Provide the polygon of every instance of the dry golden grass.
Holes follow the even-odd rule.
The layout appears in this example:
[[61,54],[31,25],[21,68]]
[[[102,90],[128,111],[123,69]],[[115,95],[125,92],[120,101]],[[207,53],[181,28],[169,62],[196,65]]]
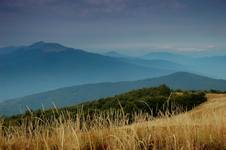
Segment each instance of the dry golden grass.
[[217,149],[226,149],[226,95],[222,94],[208,94],[208,101],[189,112],[177,115],[167,115],[154,119],[150,116],[143,114],[136,114],[136,122],[131,125],[128,124],[128,119],[124,116],[119,115],[121,119],[113,119],[108,115],[101,115],[97,116],[91,121],[89,123],[77,121],[71,121],[69,118],[66,122],[56,121],[53,125],[38,126],[26,125],[18,127],[13,127],[5,129],[4,128],[0,130],[0,150],[8,149],[17,150],[32,149],[43,150],[41,149],[54,150],[62,149],[69,150],[92,150],[90,149],[99,150],[109,149],[114,150],[120,149],[127,150],[145,149],[172,150],[189,150],[210,149],[208,150]]

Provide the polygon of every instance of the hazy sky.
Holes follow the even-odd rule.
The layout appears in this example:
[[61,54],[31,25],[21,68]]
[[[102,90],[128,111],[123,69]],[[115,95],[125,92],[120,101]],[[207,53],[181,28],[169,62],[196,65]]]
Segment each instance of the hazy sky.
[[30,44],[37,41],[43,41],[56,42],[76,48],[80,48],[87,49],[91,51],[117,50],[134,51],[155,51],[159,49],[170,49],[182,51],[198,51],[205,50],[226,49],[226,0],[0,0],[0,47],[12,45],[19,45]]

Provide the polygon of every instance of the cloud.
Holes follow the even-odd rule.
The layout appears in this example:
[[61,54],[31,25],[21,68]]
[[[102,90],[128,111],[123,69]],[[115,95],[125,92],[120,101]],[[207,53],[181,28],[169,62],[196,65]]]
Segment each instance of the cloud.
[[85,16],[99,15],[103,15],[107,14],[113,15],[117,15],[117,12],[119,15],[138,14],[143,14],[161,10],[162,9],[180,9],[185,7],[186,5],[178,0],[0,0],[0,11],[3,13],[5,10],[5,13],[14,11],[15,13],[22,12],[27,10],[34,13],[37,12],[42,13],[42,11],[47,12],[51,12],[56,13],[63,12],[69,14]]

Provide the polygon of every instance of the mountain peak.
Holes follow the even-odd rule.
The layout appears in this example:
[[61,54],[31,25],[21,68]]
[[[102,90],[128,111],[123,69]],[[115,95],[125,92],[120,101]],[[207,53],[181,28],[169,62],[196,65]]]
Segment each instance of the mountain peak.
[[110,54],[120,54],[118,52],[114,51],[110,51],[106,53]]
[[64,51],[69,48],[64,47],[64,46],[57,43],[49,43],[42,41],[38,41],[40,42],[37,42],[29,46],[29,48],[40,50],[42,50],[44,52],[59,52]]
[[115,51],[108,51],[110,52],[106,52],[104,55],[112,57],[125,57],[123,55]]
[[40,41],[36,42],[29,46],[32,47],[37,47],[47,44],[47,43],[43,41]]

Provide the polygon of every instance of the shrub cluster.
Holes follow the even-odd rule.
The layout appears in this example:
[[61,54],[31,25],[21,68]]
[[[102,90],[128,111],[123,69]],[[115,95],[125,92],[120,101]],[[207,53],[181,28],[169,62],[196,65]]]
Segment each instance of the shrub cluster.
[[[40,110],[32,112],[28,111],[24,114],[11,117],[5,119],[5,125],[14,124],[20,125],[25,120],[34,120],[34,118],[38,118],[46,122],[46,121],[50,122],[58,118],[59,118],[63,113],[64,117],[68,117],[76,119],[76,115],[82,113],[85,117],[88,116],[92,118],[93,115],[107,111],[112,110],[120,111],[124,114],[132,117],[134,113],[148,113],[154,117],[158,116],[160,112],[163,113],[176,112],[179,107],[179,112],[189,110],[198,105],[206,101],[205,93],[201,92],[185,92],[183,91],[179,92],[175,92],[165,85],[160,85],[162,86],[151,88],[146,88],[135,90],[122,94],[111,97],[99,99],[99,100],[92,101],[69,107],[58,109],[52,109],[44,111]],[[130,118],[130,121],[133,121],[133,118]],[[68,114],[67,116],[64,114]]]

